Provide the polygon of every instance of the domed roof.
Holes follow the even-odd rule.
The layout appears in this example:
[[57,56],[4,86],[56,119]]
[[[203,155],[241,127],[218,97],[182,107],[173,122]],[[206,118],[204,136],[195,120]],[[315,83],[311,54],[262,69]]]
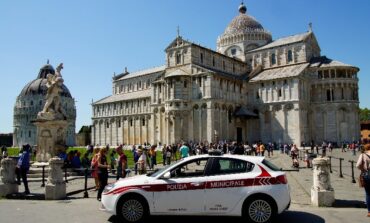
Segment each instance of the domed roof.
[[[19,96],[22,97],[22,96],[33,95],[37,95],[41,94],[42,95],[46,95],[47,91],[47,89],[46,85],[47,81],[46,77],[49,73],[54,75],[55,74],[55,70],[54,69],[50,64],[45,64],[40,70],[37,79],[34,80],[28,83],[22,90]],[[62,89],[64,90],[61,92],[61,96],[72,98],[70,92],[67,87],[63,84]]]
[[247,9],[243,3],[239,6],[239,15],[235,17],[227,27],[225,30],[224,34],[234,34],[247,32],[249,31],[262,30],[264,29],[262,25],[253,17],[246,14],[247,10]]

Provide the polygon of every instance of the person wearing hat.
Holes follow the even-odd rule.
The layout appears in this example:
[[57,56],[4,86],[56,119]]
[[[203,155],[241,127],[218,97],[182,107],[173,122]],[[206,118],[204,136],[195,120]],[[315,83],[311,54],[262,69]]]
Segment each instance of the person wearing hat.
[[365,190],[366,196],[366,203],[368,211],[367,217],[370,217],[370,144],[366,144],[364,147],[365,152],[361,154],[358,159],[356,166],[360,171],[361,169],[361,173],[360,177],[363,178],[359,180],[363,180],[363,186]]

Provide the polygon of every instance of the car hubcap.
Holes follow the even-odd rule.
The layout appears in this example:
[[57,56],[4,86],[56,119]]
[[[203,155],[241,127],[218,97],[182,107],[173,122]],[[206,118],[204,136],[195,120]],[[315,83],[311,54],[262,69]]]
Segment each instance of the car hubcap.
[[127,220],[131,222],[135,222],[139,220],[143,217],[144,212],[142,204],[139,201],[135,200],[128,200],[123,204],[122,211],[123,217]]
[[249,208],[249,215],[252,221],[253,220],[255,222],[262,223],[266,222],[271,218],[272,212],[270,204],[266,201],[264,200],[256,200],[252,202]]

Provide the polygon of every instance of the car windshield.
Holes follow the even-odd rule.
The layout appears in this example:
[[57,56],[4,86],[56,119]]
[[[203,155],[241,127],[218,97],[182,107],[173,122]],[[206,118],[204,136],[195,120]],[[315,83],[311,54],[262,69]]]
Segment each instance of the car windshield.
[[270,169],[274,171],[281,171],[281,168],[279,168],[269,161],[265,159],[261,162]]
[[147,176],[152,177],[156,177],[160,175],[168,170],[178,163],[178,162],[182,160],[179,160],[175,162],[168,166],[163,167],[165,168],[156,169],[154,172],[147,174]]

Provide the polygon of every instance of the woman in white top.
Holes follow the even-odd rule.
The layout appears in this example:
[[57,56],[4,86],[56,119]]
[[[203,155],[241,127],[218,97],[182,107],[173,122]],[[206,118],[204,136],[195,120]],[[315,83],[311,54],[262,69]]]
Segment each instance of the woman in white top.
[[364,182],[364,187],[366,194],[366,202],[368,210],[367,218],[368,217],[370,217],[370,144],[366,144],[364,148],[365,149],[364,153],[363,153],[360,155],[358,160],[356,166],[360,171],[361,169],[361,177],[363,178]]

